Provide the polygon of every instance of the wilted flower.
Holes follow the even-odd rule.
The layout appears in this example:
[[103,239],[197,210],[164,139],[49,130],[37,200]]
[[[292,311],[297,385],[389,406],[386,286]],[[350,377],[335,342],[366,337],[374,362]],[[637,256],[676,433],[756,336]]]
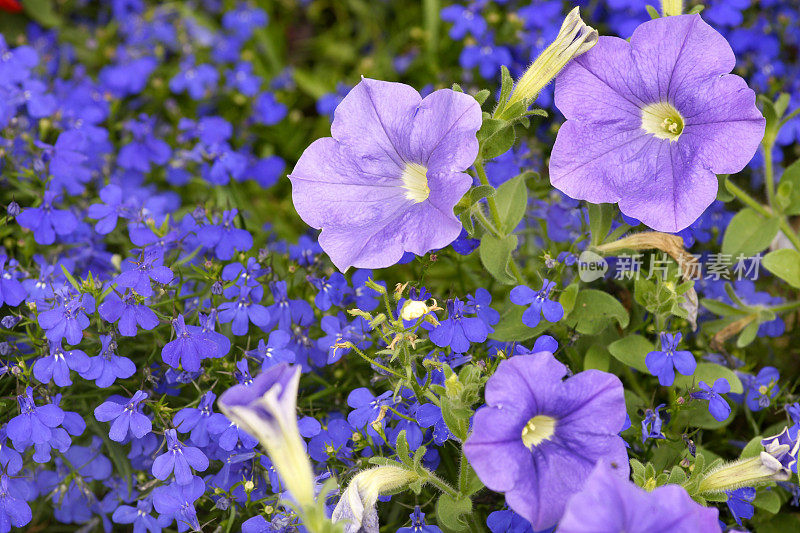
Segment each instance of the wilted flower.
[[755,105],[755,95],[742,78],[729,74],[736,62],[733,52],[724,38],[695,14],[660,18],[643,23],[634,32],[629,42],[615,37],[600,37],[596,46],[571,62],[556,80],[555,104],[568,120],[560,127],[550,161],[550,183],[570,197],[596,203],[618,203],[622,212],[659,231],[677,232],[692,224],[715,199],[718,185],[716,174],[730,174],[742,170],[755,153],[764,134],[765,121]]
[[293,186],[293,202],[298,213],[308,225],[322,230],[319,243],[337,267],[343,271],[350,267],[381,268],[396,264],[407,250],[418,255],[448,245],[460,234],[461,224],[452,209],[472,184],[472,178],[464,172],[473,162],[478,152],[476,134],[482,123],[480,106],[471,96],[446,89],[437,91],[423,99],[416,90],[406,85],[364,78],[337,107],[331,130],[332,137],[317,140],[306,149],[290,176]]
[[507,503],[516,512],[530,521],[535,531],[554,526],[560,517],[569,496],[579,491],[597,461],[603,458],[616,467],[616,475],[627,478],[629,468],[625,443],[618,435],[626,419],[626,414],[622,383],[612,374],[589,369],[564,380],[568,370],[549,353],[542,352],[531,355],[519,355],[502,362],[487,383],[485,395],[487,404],[475,414],[472,433],[464,444],[464,453],[480,478],[488,488],[505,493]]
[[353,478],[340,498],[332,514],[331,518],[334,523],[345,522],[344,533],[378,533],[379,529],[377,510],[375,506],[378,498],[381,494],[402,488],[419,478],[416,473],[400,467],[386,465],[362,471]]

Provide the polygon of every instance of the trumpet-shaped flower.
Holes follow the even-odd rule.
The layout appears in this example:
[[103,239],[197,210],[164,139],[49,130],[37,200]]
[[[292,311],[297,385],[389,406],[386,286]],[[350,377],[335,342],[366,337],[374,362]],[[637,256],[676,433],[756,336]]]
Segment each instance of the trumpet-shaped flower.
[[284,481],[289,492],[300,506],[312,504],[314,500],[314,487],[312,467],[297,425],[296,402],[300,376],[300,367],[283,363],[272,367],[258,375],[248,384],[242,384],[232,387],[223,393],[218,402],[221,411],[231,420],[251,435],[257,438],[266,450],[276,469]]
[[472,164],[479,150],[476,135],[482,121],[480,106],[471,96],[446,89],[436,91],[423,99],[416,90],[406,85],[364,78],[337,107],[331,130],[332,137],[317,140],[306,149],[291,174],[294,206],[302,219],[311,226],[322,230],[319,243],[340,271],[353,266],[367,268],[383,268],[397,263],[406,251],[421,255],[449,244],[460,234],[462,224],[453,213],[453,207],[470,187],[472,180],[464,171]]
[[618,203],[622,212],[659,231],[677,232],[692,224],[715,199],[718,185],[716,175],[741,171],[755,153],[764,134],[765,121],[755,105],[755,94],[741,77],[729,74],[737,61],[727,41],[696,14],[659,18],[639,25],[629,42],[615,37],[600,37],[596,46],[571,62],[556,79],[555,104],[568,120],[560,128],[550,161],[550,178],[552,185],[571,197],[595,203]]
[[627,478],[629,468],[625,443],[618,435],[627,418],[622,383],[612,374],[589,369],[563,381],[568,369],[547,352],[515,356],[502,362],[487,383],[485,395],[487,404],[475,414],[472,433],[464,443],[464,453],[480,478],[488,488],[505,493],[507,503],[516,512],[528,520],[536,531],[553,526],[561,516],[568,498],[581,489],[597,461],[603,459],[616,466],[617,475]]

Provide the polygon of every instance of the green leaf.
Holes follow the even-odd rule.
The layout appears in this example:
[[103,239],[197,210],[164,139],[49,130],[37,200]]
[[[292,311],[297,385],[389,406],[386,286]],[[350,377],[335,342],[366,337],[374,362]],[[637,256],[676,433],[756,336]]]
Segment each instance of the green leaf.
[[784,170],[779,183],[777,191],[777,198],[785,205],[783,209],[784,213],[791,215],[795,215],[800,214],[800,159],[798,159]]
[[667,483],[674,484],[683,484],[687,480],[687,476],[685,471],[682,467],[675,465],[670,472]]
[[457,216],[467,211],[482,199],[495,196],[496,192],[495,188],[489,185],[480,185],[470,189],[458,203],[454,208],[454,212]]
[[591,240],[591,244],[596,246],[603,243],[610,230],[613,221],[614,213],[614,205],[609,203],[595,204],[589,203],[587,206],[588,210]]
[[564,310],[565,315],[567,315],[571,312],[574,307],[577,297],[579,287],[577,282],[571,284],[563,290],[559,298],[559,302]]
[[772,273],[785,281],[795,288],[800,288],[800,253],[793,249],[780,249],[771,252],[765,255],[762,260],[763,266]]
[[724,317],[731,316],[737,316],[739,317],[748,315],[747,311],[742,310],[725,303],[715,300],[704,299],[700,301],[701,305],[716,315]]
[[475,100],[481,105],[485,102],[490,95],[492,93],[487,89],[483,89],[474,95]]
[[450,530],[458,532],[463,531],[467,531],[469,528],[466,522],[461,517],[472,512],[472,500],[468,497],[455,498],[447,494],[442,494],[439,498],[436,504],[436,513],[438,525]]
[[469,419],[472,414],[471,410],[462,406],[458,405],[453,401],[447,398],[442,398],[440,407],[441,407],[443,421],[454,436],[461,441],[464,441],[467,437],[469,425]]
[[513,284],[517,281],[511,273],[509,266],[511,255],[517,245],[517,237],[514,235],[509,235],[501,239],[490,233],[487,233],[482,237],[479,249],[479,255],[482,263],[488,272],[498,281],[504,284]]
[[25,0],[22,4],[27,15],[43,26],[50,28],[60,26],[61,20],[54,10],[54,2],[50,0]]
[[496,202],[503,226],[502,228],[497,228],[506,233],[512,233],[523,217],[527,209],[527,203],[528,199],[525,178],[526,174],[521,174],[505,182],[498,187],[496,195]]
[[501,111],[503,110],[512,91],[514,86],[514,81],[508,69],[505,65],[501,65],[501,91],[498,100],[498,105],[495,111],[495,116],[498,116]]
[[606,348],[598,344],[592,344],[587,351],[584,357],[583,366],[584,370],[593,369],[604,371],[608,371],[610,364],[610,353]]
[[748,324],[741,332],[738,337],[736,343],[736,347],[743,348],[747,346],[752,343],[755,339],[760,325],[760,321],[754,320]]
[[722,254],[730,254],[734,261],[741,253],[744,257],[749,257],[767,248],[777,234],[779,227],[779,221],[777,217],[765,218],[750,208],[744,208],[734,216],[725,232],[721,249]]
[[759,456],[761,452],[764,448],[761,442],[763,438],[760,434],[750,440],[747,444],[743,449],[740,455],[740,459],[745,459],[754,457]]
[[481,157],[485,159],[492,159],[508,151],[513,145],[516,138],[513,124],[505,120],[489,118],[484,120],[483,124],[477,134],[479,140],[481,144]]
[[592,335],[600,333],[610,322],[615,321],[623,328],[629,324],[629,316],[627,311],[617,299],[605,292],[593,289],[578,291],[574,308],[565,321],[570,327],[574,327],[578,333]]
[[476,493],[482,489],[484,485],[477,475],[474,469],[464,457],[462,461],[459,474],[459,492],[465,495],[471,495]]
[[624,364],[642,372],[649,373],[645,361],[646,355],[655,349],[653,343],[639,335],[629,335],[614,342],[608,346],[608,351],[618,360]]
[[705,362],[699,362],[693,376],[676,375],[674,385],[678,387],[691,388],[694,384],[695,388],[699,382],[703,381],[711,387],[718,378],[723,378],[727,380],[731,388],[732,393],[739,394],[743,392],[743,387],[741,382],[734,372],[727,368],[717,364]]
[[724,202],[728,202],[734,199],[735,197],[728,189],[726,185],[728,180],[729,174],[723,174],[721,175],[717,175],[718,183],[717,200]]
[[78,292],[81,292],[81,288],[80,285],[70,272],[69,272],[64,264],[61,264],[62,271],[69,282]]
[[772,514],[777,514],[780,510],[782,503],[780,498],[775,490],[764,489],[766,490],[759,490],[753,503],[753,505]]

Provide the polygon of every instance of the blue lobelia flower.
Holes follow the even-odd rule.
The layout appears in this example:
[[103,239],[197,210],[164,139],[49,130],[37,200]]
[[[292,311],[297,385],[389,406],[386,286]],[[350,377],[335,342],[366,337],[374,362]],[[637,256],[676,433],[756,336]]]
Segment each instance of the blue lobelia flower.
[[622,384],[615,375],[590,369],[565,379],[568,369],[548,352],[536,354],[515,356],[501,362],[487,383],[485,393],[486,405],[476,412],[471,433],[464,444],[464,453],[479,477],[489,489],[505,493],[506,501],[511,508],[530,522],[535,530],[552,527],[559,519],[570,496],[580,490],[598,460],[604,459],[617,466],[616,476],[627,480],[629,467],[625,443],[618,435],[625,421],[626,410]]
[[170,484],[157,487],[152,491],[154,507],[162,517],[177,521],[178,531],[182,532],[188,530],[197,531],[201,529],[194,505],[195,501],[203,495],[206,487],[204,481],[199,477],[193,476],[189,483],[182,485],[176,482]]
[[433,441],[437,446],[441,446],[449,439],[453,437],[443,418],[442,412],[440,407],[432,403],[427,403],[418,406],[415,412],[415,418],[421,428],[426,428],[433,427]]
[[196,372],[200,370],[202,360],[208,358],[215,357],[218,349],[217,344],[204,335],[201,328],[197,326],[186,326],[183,315],[178,315],[172,322],[176,338],[164,346],[161,353],[165,363],[176,369],[180,367],[189,372]]
[[270,283],[270,288],[275,303],[267,308],[272,319],[271,326],[276,325],[280,329],[288,331],[294,325],[307,326],[311,324],[314,318],[314,313],[310,304],[304,300],[300,299],[289,299],[285,281],[276,281]]
[[122,146],[117,157],[116,163],[122,168],[134,170],[144,173],[149,172],[152,164],[161,166],[168,162],[171,154],[171,149],[168,144],[154,135],[153,131],[156,124],[155,118],[149,117],[145,114],[141,114],[138,120],[130,120],[125,123],[124,128],[131,133],[133,138],[130,142]]
[[713,507],[704,507],[693,500],[683,487],[671,483],[648,492],[627,480],[627,468],[623,479],[617,470],[602,460],[593,470],[582,489],[569,500],[556,532],[561,533],[609,533],[623,531],[633,533],[670,533],[678,531],[687,532],[721,533],[717,509]]
[[479,5],[470,5],[468,8],[458,4],[444,7],[439,14],[442,20],[453,23],[453,25],[449,31],[449,36],[454,40],[458,41],[464,39],[468,34],[477,39],[483,36],[487,28],[487,23],[481,14]]
[[673,384],[675,377],[675,370],[684,375],[691,376],[695,371],[697,364],[692,353],[688,351],[680,351],[676,349],[683,335],[679,332],[674,334],[666,333],[661,334],[662,351],[650,351],[646,357],[645,362],[648,369],[653,375],[658,377],[659,383],[663,386],[669,386]]
[[139,261],[135,261],[130,258],[122,263],[122,272],[115,280],[119,288],[131,288],[144,298],[153,295],[151,280],[164,284],[169,283],[173,278],[172,270],[163,265],[164,257],[162,250],[150,246],[143,251]]
[[217,318],[217,311],[212,309],[208,315],[200,314],[198,316],[199,323],[201,324],[200,330],[203,335],[217,345],[217,351],[213,357],[217,358],[224,357],[230,351],[231,345],[230,339],[229,339],[224,335],[215,331],[215,325]]
[[27,297],[27,292],[22,284],[14,276],[12,272],[5,270],[5,265],[8,258],[5,254],[0,254],[0,308],[4,305],[13,306],[19,305]]
[[220,223],[207,224],[198,230],[198,237],[200,241],[205,247],[215,250],[216,257],[221,260],[230,260],[233,256],[235,251],[247,251],[253,246],[253,240],[251,235],[247,230],[236,228],[233,223],[238,215],[238,209],[233,209],[228,211],[224,211]]
[[219,73],[213,65],[205,64],[194,65],[192,59],[185,61],[181,64],[181,68],[169,82],[169,87],[172,92],[177,94],[187,92],[193,100],[200,100],[208,93],[216,88],[219,76]]
[[92,314],[95,308],[95,301],[93,296],[87,293],[80,295],[72,294],[64,291],[57,296],[56,303],[53,308],[38,315],[38,323],[46,332],[47,338],[53,342],[60,342],[63,338],[70,344],[78,344],[82,338],[84,329],[88,327],[90,323],[87,313]]
[[136,371],[136,366],[130,359],[116,355],[116,343],[111,335],[100,335],[101,347],[100,353],[96,356],[90,358],[88,367],[80,376],[87,380],[94,380],[97,387],[104,388],[111,386],[116,379],[124,379],[133,375]]
[[645,415],[641,423],[642,435],[642,442],[645,442],[648,438],[659,439],[665,439],[665,437],[661,430],[663,423],[660,414],[665,405],[666,404],[661,404],[654,409],[648,409],[645,411]]
[[749,519],[753,517],[754,513],[754,508],[752,503],[756,496],[756,490],[752,487],[743,487],[726,493],[728,496],[727,505],[737,524],[742,526],[742,519]]
[[151,470],[156,479],[165,480],[173,473],[178,484],[185,485],[193,481],[192,469],[201,472],[206,470],[209,465],[209,460],[199,448],[191,446],[186,446],[179,440],[175,429],[167,429],[165,433],[167,443],[166,452],[155,458]]
[[0,476],[0,531],[6,532],[10,531],[11,526],[20,528],[28,524],[32,518],[32,512],[30,507],[26,501],[22,498],[20,492],[14,490],[14,482],[4,472]]
[[321,463],[325,463],[333,457],[341,459],[349,458],[352,454],[352,449],[346,445],[351,439],[355,429],[345,420],[341,418],[334,418],[329,420],[323,429],[316,435],[312,437],[308,443],[308,452],[312,459]]
[[[447,302],[448,318],[444,320],[430,332],[430,339],[436,346],[443,347],[449,346],[455,353],[465,353],[469,348],[471,342],[481,343],[486,340],[489,332],[489,328],[484,321],[477,317],[467,317],[464,313],[472,313],[473,309],[457,298]],[[422,327],[428,327],[428,323],[424,323]]]
[[14,448],[18,451],[23,451],[32,444],[44,444],[49,442],[53,435],[53,430],[61,424],[65,416],[63,410],[56,405],[51,403],[40,406],[36,406],[33,396],[33,387],[27,386],[25,394],[17,396],[20,414],[10,420],[6,428],[7,435],[12,441]]
[[130,337],[135,336],[138,330],[137,326],[145,330],[153,330],[159,323],[157,315],[135,293],[127,291],[121,298],[116,292],[111,292],[103,303],[99,305],[97,310],[99,315],[108,322],[113,323],[118,321],[117,327],[121,335]]
[[388,391],[376,397],[366,388],[361,387],[353,390],[349,393],[347,401],[348,405],[354,409],[348,415],[347,419],[350,424],[357,429],[361,429],[378,419],[381,409],[385,406],[390,406],[395,403],[391,398],[392,392]]
[[140,390],[135,392],[132,398],[126,401],[123,397],[115,395],[94,409],[95,418],[101,422],[112,422],[108,438],[117,442],[123,442],[130,435],[137,439],[142,438],[152,430],[152,424],[149,418],[141,412],[141,403],[148,397],[147,393]]
[[36,360],[33,366],[33,371],[34,377],[42,383],[47,384],[52,379],[57,386],[62,387],[71,385],[70,371],[74,370],[79,373],[83,373],[87,371],[90,364],[90,360],[86,353],[78,349],[64,351],[60,341],[59,342],[49,342],[49,354]]
[[779,388],[777,384],[780,377],[779,371],[774,367],[767,366],[762,368],[756,376],[748,376],[748,378],[743,380],[745,388],[745,401],[749,409],[754,412],[766,408],[771,404],[771,400],[778,394]]
[[419,505],[417,505],[409,516],[411,520],[411,525],[407,527],[398,528],[397,533],[442,533],[442,530],[438,527],[434,525],[427,525],[425,522],[425,513],[422,513]]
[[731,391],[730,385],[727,380],[723,378],[718,378],[711,387],[703,381],[698,382],[701,391],[692,393],[691,397],[695,399],[703,399],[709,401],[708,410],[717,421],[723,421],[727,419],[731,412],[731,407],[722,395]]
[[517,305],[530,305],[524,312],[522,318],[522,322],[529,327],[534,328],[539,324],[542,315],[549,322],[558,322],[564,315],[564,310],[560,303],[550,300],[550,293],[555,286],[555,282],[544,279],[542,289],[538,291],[535,291],[526,286],[518,286],[511,290],[510,295],[510,300]]
[[233,286],[226,289],[225,296],[229,298],[236,296],[236,301],[226,302],[219,305],[219,323],[226,323],[231,322],[231,330],[234,335],[245,335],[248,331],[250,322],[264,329],[270,323],[270,314],[266,307],[259,303],[263,298],[263,288],[259,285],[254,287],[240,286]]
[[291,341],[291,334],[279,329],[271,332],[266,344],[264,339],[260,339],[257,348],[246,352],[247,355],[261,362],[262,371],[281,363],[295,363],[295,353],[288,348]]
[[39,244],[53,244],[56,235],[65,236],[73,232],[78,225],[78,221],[74,214],[67,210],[61,210],[53,208],[53,203],[57,200],[58,194],[53,191],[45,191],[42,203],[39,207],[25,209],[16,218],[17,222],[23,227],[33,231],[35,241]]
[[162,525],[150,514],[153,508],[152,497],[148,496],[138,500],[135,507],[128,505],[121,505],[114,510],[112,517],[113,522],[119,524],[133,524],[133,530],[137,533],[144,533],[144,531],[157,532],[161,530]]
[[491,533],[535,533],[532,528],[530,523],[512,510],[502,510],[500,511],[495,511],[489,514],[486,524]]
[[3,425],[0,429],[0,466],[8,475],[16,475],[22,468],[23,464],[21,454],[11,447],[6,444],[7,438],[7,427]]
[[97,203],[90,205],[87,214],[88,218],[94,219],[99,221],[95,224],[95,230],[98,234],[105,235],[112,232],[115,228],[119,217],[127,218],[131,216],[129,212],[130,208],[123,199],[123,191],[119,186],[111,184],[100,190],[99,196],[103,203]]
[[208,445],[210,440],[209,437],[208,422],[213,413],[213,404],[216,399],[216,395],[211,391],[207,391],[200,399],[198,407],[187,407],[182,409],[176,413],[173,419],[173,423],[177,429],[182,433],[190,432],[190,441],[197,446],[204,447]]

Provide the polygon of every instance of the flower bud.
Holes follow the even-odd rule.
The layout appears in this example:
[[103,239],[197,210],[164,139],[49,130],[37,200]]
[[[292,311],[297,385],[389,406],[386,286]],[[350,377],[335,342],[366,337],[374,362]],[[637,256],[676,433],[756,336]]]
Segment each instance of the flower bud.
[[662,12],[663,16],[677,16],[683,13],[683,0],[662,0],[661,4],[662,8]]
[[541,91],[571,59],[586,52],[594,46],[598,41],[599,36],[597,31],[583,22],[579,13],[579,8],[575,7],[565,18],[557,37],[537,58],[519,80],[506,105],[506,109],[516,102],[523,101],[533,102]]
[[7,209],[7,215],[12,218],[17,216],[19,215],[21,211],[21,207],[20,206],[16,201],[13,201],[8,204]]
[[425,301],[407,300],[402,307],[400,315],[403,320],[408,321],[414,321],[425,315],[429,309]]

